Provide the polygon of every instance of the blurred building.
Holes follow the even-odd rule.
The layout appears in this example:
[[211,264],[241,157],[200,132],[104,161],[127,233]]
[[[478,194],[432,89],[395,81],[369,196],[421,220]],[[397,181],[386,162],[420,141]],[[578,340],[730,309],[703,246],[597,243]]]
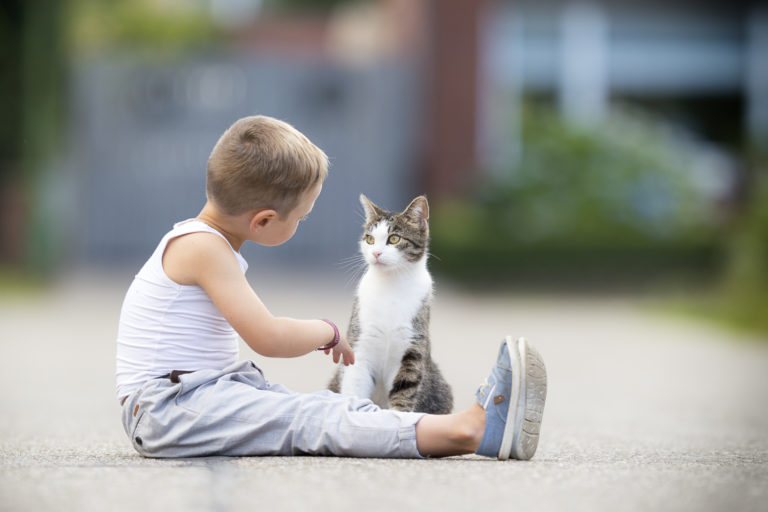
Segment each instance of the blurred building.
[[[54,175],[49,187],[51,198],[69,194],[59,220],[69,243],[71,261],[100,264],[139,264],[173,222],[197,215],[205,200],[205,169],[208,155],[221,133],[237,118],[258,113],[284,119],[298,128],[330,156],[331,166],[329,180],[312,214],[289,245],[263,252],[254,246],[244,250],[257,253],[261,262],[335,262],[355,254],[361,223],[359,193],[364,193],[386,208],[405,208],[409,195],[416,194],[417,152],[419,137],[418,75],[409,59],[391,58],[374,43],[368,51],[342,52],[334,38],[341,37],[328,17],[255,16],[249,11],[249,23],[238,24],[229,46],[158,57],[139,52],[121,51],[79,60],[73,67],[72,115],[68,131],[71,147],[68,170]],[[225,2],[210,2],[212,10],[230,26],[235,21]]]
[[675,2],[610,0],[568,0],[540,2],[520,0],[513,2],[494,2],[485,13],[482,32],[479,107],[479,146],[482,157],[489,166],[515,158],[519,149],[519,118],[524,98],[540,99],[557,105],[564,117],[576,123],[587,124],[599,123],[616,103],[637,105],[658,113],[686,129],[706,143],[739,149],[748,141],[768,145],[768,4],[761,2],[697,1]]
[[235,33],[228,46],[160,57],[123,51],[77,60],[73,65],[68,165],[53,175],[47,187],[47,206],[68,243],[70,261],[91,264],[142,261],[171,223],[196,214],[204,202],[204,172],[207,155],[222,131],[238,117],[259,113],[282,118],[298,127],[330,155],[332,167],[328,185],[308,222],[286,247],[263,252],[249,247],[264,261],[337,261],[355,254],[361,220],[356,196],[363,192],[387,209],[403,208],[413,194],[427,192],[433,199],[462,193],[484,170],[514,160],[519,150],[519,116],[526,97],[555,103],[566,118],[582,124],[598,123],[616,101],[630,101],[672,116],[716,147],[738,144],[747,137],[764,142],[768,136],[768,13],[763,3],[712,1],[675,3],[615,1],[388,0],[346,3],[319,16],[270,16],[246,1],[210,0],[204,3],[218,23]]

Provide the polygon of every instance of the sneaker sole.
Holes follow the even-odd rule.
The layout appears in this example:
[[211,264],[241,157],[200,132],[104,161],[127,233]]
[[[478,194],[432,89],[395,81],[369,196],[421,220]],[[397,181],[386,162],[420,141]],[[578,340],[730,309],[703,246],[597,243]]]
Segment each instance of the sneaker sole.
[[540,354],[522,338],[514,340],[508,335],[505,340],[513,367],[513,374],[518,378],[513,379],[506,425],[498,455],[499,460],[505,460],[511,458],[519,460],[528,460],[532,458],[537,449],[544,406],[546,398],[547,386],[546,369]]

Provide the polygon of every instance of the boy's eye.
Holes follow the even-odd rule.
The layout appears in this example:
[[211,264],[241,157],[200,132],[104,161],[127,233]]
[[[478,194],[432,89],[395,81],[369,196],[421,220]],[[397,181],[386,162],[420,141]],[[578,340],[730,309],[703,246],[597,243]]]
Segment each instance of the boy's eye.
[[375,240],[373,236],[369,234],[367,234],[364,236],[364,240],[367,244],[372,245],[374,244]]
[[397,244],[401,239],[402,238],[398,235],[394,234],[389,236],[388,241],[389,244]]

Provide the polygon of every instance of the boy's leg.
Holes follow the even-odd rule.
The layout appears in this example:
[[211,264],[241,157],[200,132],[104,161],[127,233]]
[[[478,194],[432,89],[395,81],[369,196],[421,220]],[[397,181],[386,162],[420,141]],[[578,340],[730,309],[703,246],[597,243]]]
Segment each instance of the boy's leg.
[[280,384],[269,387],[270,394],[261,398],[274,412],[265,429],[282,435],[279,454],[309,454],[363,457],[407,458],[420,458],[416,437],[416,425],[425,414],[381,409],[370,401],[326,391],[307,394],[293,392]]
[[279,385],[270,386],[253,364],[245,363],[219,372],[206,370],[181,376],[178,384],[166,379],[153,380],[126,401],[123,411],[125,428],[138,452],[149,457],[183,457],[213,455],[285,455],[308,454],[372,457],[418,457],[415,424],[425,415],[380,409],[369,401],[324,391],[310,394],[295,393]]
[[475,452],[481,455],[496,457],[503,460],[509,458],[527,460],[534,456],[537,448],[542,417],[547,391],[547,378],[545,365],[539,352],[523,338],[515,339],[507,336],[502,343],[495,363],[489,376],[476,393],[477,403],[461,414],[442,416],[425,416],[417,425],[418,448],[424,455],[441,456]]
[[420,453],[426,456],[441,457],[474,453],[480,444],[483,435],[485,424],[485,412],[479,404],[473,404],[470,408],[457,414],[441,415],[425,415],[416,426],[417,447]]
[[182,376],[178,385],[162,378],[150,381],[141,391],[130,396],[123,407],[124,426],[136,449],[145,456],[170,457],[213,455],[268,455],[315,454],[381,457],[447,456],[474,452],[500,458],[530,459],[535,454],[547,388],[546,369],[539,353],[523,339],[514,340],[507,338],[502,344],[494,367],[486,382],[477,392],[477,403],[460,414],[438,416],[382,410],[370,402],[325,391],[311,394],[294,393],[281,386],[269,386],[258,369],[250,362],[221,372],[203,371]]

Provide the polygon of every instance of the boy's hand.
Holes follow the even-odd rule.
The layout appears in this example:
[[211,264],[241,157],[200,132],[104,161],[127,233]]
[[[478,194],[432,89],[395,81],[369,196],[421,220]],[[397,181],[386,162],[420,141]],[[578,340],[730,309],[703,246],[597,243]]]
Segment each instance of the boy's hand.
[[328,349],[324,351],[327,356],[333,350],[333,359],[334,363],[338,363],[342,359],[345,366],[355,363],[354,352],[344,336],[342,335],[338,344],[331,349]]

